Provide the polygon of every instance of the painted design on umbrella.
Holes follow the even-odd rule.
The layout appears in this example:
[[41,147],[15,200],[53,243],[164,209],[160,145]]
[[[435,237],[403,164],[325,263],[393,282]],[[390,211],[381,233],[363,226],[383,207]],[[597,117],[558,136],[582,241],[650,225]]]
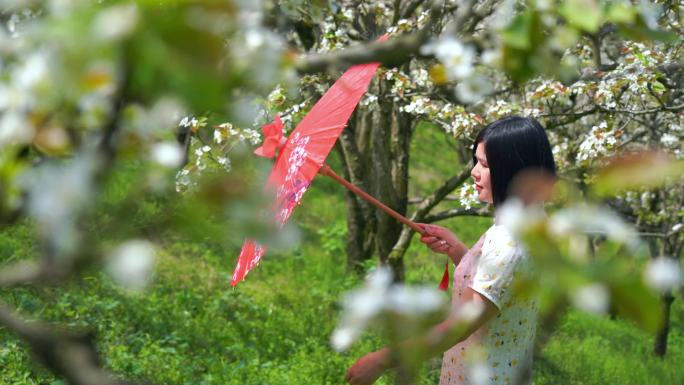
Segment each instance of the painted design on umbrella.
[[[342,75],[310,110],[283,144],[282,129],[282,122],[278,116],[273,123],[264,126],[265,139],[263,146],[256,150],[255,154],[262,156],[272,156],[279,152],[266,187],[275,190],[276,200],[274,208],[276,224],[281,228],[288,219],[324,163],[326,158],[361,98],[365,93],[380,63],[370,63],[352,66]],[[232,276],[231,287],[243,280],[248,272],[257,265],[267,249],[252,240],[245,240]]]

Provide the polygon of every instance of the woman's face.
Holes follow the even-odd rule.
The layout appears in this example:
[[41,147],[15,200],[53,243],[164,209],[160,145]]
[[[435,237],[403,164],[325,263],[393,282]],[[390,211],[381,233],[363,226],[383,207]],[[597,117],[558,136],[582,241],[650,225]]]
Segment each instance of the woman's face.
[[483,142],[479,142],[477,146],[475,156],[477,161],[471,172],[471,175],[476,185],[479,200],[488,203],[493,203],[493,198],[491,186],[490,171],[485,152],[485,146]]

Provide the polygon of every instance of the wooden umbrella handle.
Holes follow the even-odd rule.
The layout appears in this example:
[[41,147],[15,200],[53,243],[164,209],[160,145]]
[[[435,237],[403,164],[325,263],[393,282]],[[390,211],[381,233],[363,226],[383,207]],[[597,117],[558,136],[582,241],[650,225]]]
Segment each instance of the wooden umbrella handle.
[[424,231],[419,225],[385,205],[364,191],[360,189],[335,173],[327,164],[323,164],[318,173],[329,177],[341,184],[348,189],[392,217],[396,219],[400,222],[408,226],[420,234],[424,236]]

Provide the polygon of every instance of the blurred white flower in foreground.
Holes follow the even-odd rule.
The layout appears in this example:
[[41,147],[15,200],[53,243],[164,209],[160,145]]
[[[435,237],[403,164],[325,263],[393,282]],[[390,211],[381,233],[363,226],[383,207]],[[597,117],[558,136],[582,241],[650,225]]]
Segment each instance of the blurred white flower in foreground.
[[469,104],[479,102],[486,96],[492,93],[494,89],[491,81],[483,76],[480,75],[476,76],[471,76],[460,82],[456,87],[456,95],[463,103],[467,103]]
[[603,284],[596,283],[583,286],[577,289],[572,295],[572,303],[578,308],[590,313],[602,315],[607,313],[610,303],[610,294],[607,288]]
[[149,282],[152,275],[156,253],[154,245],[150,241],[136,239],[127,241],[120,245],[111,253],[107,269],[110,274],[118,284],[130,290],[139,291],[145,288]]
[[47,49],[41,49],[28,55],[22,63],[14,68],[11,77],[14,84],[21,89],[30,89],[47,80],[50,76],[49,72],[50,62],[55,60],[49,53]]
[[473,385],[482,385],[489,384],[492,373],[488,366],[486,364],[484,360],[477,360],[467,365],[468,374]]
[[682,276],[681,267],[677,260],[673,259],[673,258],[661,256],[650,261],[644,272],[644,278],[647,284],[654,289],[660,292],[667,292],[676,288],[681,284]]
[[417,317],[437,311],[445,305],[446,301],[444,294],[436,289],[425,287],[409,287],[399,284],[392,284],[392,274],[390,268],[380,267],[369,275],[363,287],[347,293],[343,301],[343,312],[341,321],[333,333],[331,339],[332,346],[339,351],[344,351],[357,339],[367,326],[384,313],[407,316]]
[[138,8],[134,3],[123,4],[112,6],[100,12],[94,20],[93,31],[96,36],[106,41],[111,41],[120,39],[129,35],[134,31],[139,19]]
[[0,149],[9,145],[26,144],[30,142],[33,138],[35,130],[29,119],[26,118],[24,114],[13,112],[8,112],[0,115]]
[[516,198],[511,198],[506,200],[502,206],[496,211],[496,217],[500,224],[508,229],[513,235],[519,235],[531,227],[537,224],[546,218],[542,208],[538,205],[533,205],[525,206],[521,200]]
[[434,311],[444,304],[444,296],[434,289],[427,287],[416,287],[414,288],[402,285],[396,285],[389,291],[385,306],[387,309],[399,314],[412,315],[427,313]]
[[464,79],[471,75],[473,71],[473,62],[475,58],[475,49],[469,45],[465,45],[458,40],[450,36],[443,36],[435,42],[426,45],[421,48],[421,54],[425,55],[430,54],[434,54],[437,58],[444,66],[448,77],[452,80],[457,80]]
[[75,225],[79,216],[90,198],[93,191],[92,180],[97,160],[94,156],[84,155],[79,155],[65,163],[48,162],[29,171],[21,177],[21,183],[28,192],[28,211],[30,216],[36,220],[41,238],[48,243],[56,255],[62,258],[62,262],[68,263],[79,242],[79,235]]
[[565,236],[575,233],[601,234],[606,236],[610,239],[617,242],[623,243],[633,249],[640,248],[641,242],[636,230],[616,214],[606,208],[588,205],[579,205],[560,210],[552,215],[549,222],[549,229],[551,233],[557,236]]
[[176,143],[170,142],[161,142],[153,145],[151,149],[151,157],[154,161],[162,166],[170,168],[179,167],[182,163],[184,155],[182,147]]

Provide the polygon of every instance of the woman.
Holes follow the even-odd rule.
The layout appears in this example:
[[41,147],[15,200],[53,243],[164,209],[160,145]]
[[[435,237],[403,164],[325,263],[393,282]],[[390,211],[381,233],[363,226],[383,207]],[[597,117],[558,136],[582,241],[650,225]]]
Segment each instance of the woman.
[[[511,295],[511,282],[515,272],[530,268],[527,255],[506,228],[500,225],[496,217],[494,223],[470,250],[448,229],[435,225],[423,224],[426,234],[419,239],[435,252],[447,254],[456,266],[452,296],[452,311],[448,319],[435,327],[422,339],[404,342],[404,348],[417,344],[426,345],[434,352],[444,352],[440,381],[440,385],[463,384],[531,384],[532,353],[536,329],[537,307],[533,299],[518,298]],[[506,201],[517,178],[531,170],[545,176],[555,177],[555,165],[550,145],[544,129],[535,119],[512,116],[493,122],[480,131],[473,146],[474,167],[471,172],[480,200],[498,207]],[[386,370],[391,367],[391,352],[388,347],[365,355],[347,371],[346,380],[353,385],[371,384]],[[525,203],[529,204],[540,197],[534,193],[526,195]],[[462,310],[475,306],[479,311],[473,315]],[[454,332],[458,323],[460,332]]]

